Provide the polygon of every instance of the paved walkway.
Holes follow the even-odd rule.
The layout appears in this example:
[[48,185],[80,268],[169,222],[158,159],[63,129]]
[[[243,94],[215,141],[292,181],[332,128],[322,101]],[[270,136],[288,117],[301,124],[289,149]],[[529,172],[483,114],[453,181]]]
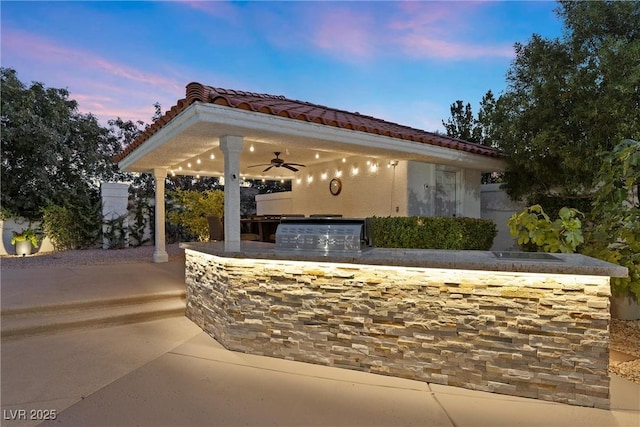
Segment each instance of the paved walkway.
[[[32,426],[53,415],[56,419],[41,424],[61,426],[326,426],[532,426],[588,426],[640,426],[640,385],[612,376],[612,410],[585,408],[469,390],[227,351],[183,316],[128,325],[29,337],[2,342],[2,426]],[[47,305],[170,291],[183,288],[183,263],[156,264],[148,263],[57,267],[1,271],[2,310]]]

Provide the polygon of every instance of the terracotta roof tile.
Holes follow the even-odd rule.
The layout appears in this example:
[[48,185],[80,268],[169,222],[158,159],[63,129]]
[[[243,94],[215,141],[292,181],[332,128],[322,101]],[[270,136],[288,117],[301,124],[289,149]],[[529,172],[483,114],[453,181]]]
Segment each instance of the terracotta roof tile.
[[283,96],[264,94],[212,87],[193,82],[187,85],[185,98],[178,101],[179,102],[151,125],[114,159],[119,162],[126,157],[139,146],[185,109],[196,101],[214,104],[303,121],[368,133],[387,136],[398,139],[413,141],[493,157],[501,157],[500,152],[493,148],[397,124],[373,117],[331,108],[307,102],[287,99]]

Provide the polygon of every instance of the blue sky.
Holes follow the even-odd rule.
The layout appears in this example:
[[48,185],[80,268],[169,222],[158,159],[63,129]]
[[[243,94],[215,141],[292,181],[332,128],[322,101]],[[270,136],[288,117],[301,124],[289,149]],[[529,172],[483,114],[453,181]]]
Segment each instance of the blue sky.
[[429,131],[444,130],[440,120],[449,118],[449,105],[458,99],[471,103],[475,111],[488,88],[499,94],[505,87],[505,74],[514,56],[513,43],[526,43],[534,32],[547,37],[561,36],[562,24],[554,13],[556,2],[411,1],[375,2],[229,2],[217,1],[129,2],[1,2],[1,65],[15,69],[23,82],[39,81],[50,87],[67,88],[83,113],[93,113],[104,123],[114,117],[149,122],[158,101],[166,111],[185,95],[185,85],[192,81],[218,87],[273,94],[366,114]]

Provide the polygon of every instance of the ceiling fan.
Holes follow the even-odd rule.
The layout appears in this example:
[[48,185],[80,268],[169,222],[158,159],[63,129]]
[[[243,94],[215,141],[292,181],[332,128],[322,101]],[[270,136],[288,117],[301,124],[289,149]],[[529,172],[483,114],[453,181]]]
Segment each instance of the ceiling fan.
[[261,164],[249,166],[247,167],[250,168],[264,166],[269,166],[262,171],[265,172],[269,170],[273,167],[280,168],[278,167],[283,167],[292,171],[296,173],[299,169],[293,166],[306,167],[306,165],[294,163],[290,163],[286,162],[282,159],[278,158],[281,152],[274,152],[276,157],[273,159],[271,159],[271,163],[267,164]]

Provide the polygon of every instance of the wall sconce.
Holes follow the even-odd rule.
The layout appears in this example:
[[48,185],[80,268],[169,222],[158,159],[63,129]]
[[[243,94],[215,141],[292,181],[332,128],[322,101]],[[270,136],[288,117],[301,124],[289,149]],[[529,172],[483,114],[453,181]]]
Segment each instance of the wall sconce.
[[328,175],[326,172],[323,172],[321,175],[321,180],[326,180]]

